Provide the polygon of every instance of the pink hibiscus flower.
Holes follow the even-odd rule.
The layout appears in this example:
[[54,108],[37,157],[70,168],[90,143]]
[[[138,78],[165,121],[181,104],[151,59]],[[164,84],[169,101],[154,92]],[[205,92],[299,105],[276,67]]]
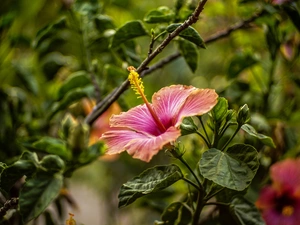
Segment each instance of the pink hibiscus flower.
[[191,86],[177,85],[173,85],[168,87],[164,87],[152,96],[152,104],[148,102],[143,92],[143,86],[137,73],[131,70],[131,75],[136,76],[129,79],[134,89],[143,99],[145,104],[140,105],[118,115],[113,115],[110,120],[110,124],[111,130],[106,132],[102,135],[101,140],[105,141],[108,147],[107,154],[114,154],[126,151],[135,158],[148,162],[152,159],[152,157],[156,154],[166,145],[175,141],[181,134],[179,127],[184,117],[199,115],[206,113],[212,109],[216,105],[218,96],[214,90],[210,89],[199,89]]
[[281,162],[279,162],[273,165],[270,170],[270,175],[273,182],[271,186],[268,186],[262,189],[260,196],[255,205],[262,211],[262,215],[267,224],[268,225],[299,225],[300,221],[300,159],[288,159]]

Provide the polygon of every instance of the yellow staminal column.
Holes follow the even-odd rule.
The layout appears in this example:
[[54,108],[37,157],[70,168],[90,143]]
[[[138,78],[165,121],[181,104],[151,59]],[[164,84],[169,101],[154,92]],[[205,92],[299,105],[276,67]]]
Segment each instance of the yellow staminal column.
[[166,131],[166,129],[160,120],[157,115],[154,111],[152,107],[148,101],[144,93],[144,88],[142,80],[134,67],[131,66],[127,68],[130,73],[129,74],[128,79],[131,85],[131,87],[135,92],[138,96],[138,98],[142,98],[146,105],[153,118],[157,125],[160,131],[162,132]]

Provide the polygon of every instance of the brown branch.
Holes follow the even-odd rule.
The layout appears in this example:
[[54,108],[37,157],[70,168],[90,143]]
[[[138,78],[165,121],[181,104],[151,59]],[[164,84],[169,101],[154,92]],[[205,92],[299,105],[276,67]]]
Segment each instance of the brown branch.
[[[152,66],[148,69],[146,69],[147,65],[169,44],[171,40],[178,36],[181,31],[185,29],[189,26],[197,21],[201,12],[206,1],[202,1],[198,6],[192,16],[174,31],[168,35],[168,36],[142,63],[137,69],[137,72],[141,74],[141,76],[145,76],[158,69],[173,61],[181,56],[180,52],[177,52],[161,60],[157,63]],[[121,94],[127,89],[129,84],[128,80],[125,80],[120,86],[116,88],[109,94],[100,102],[96,105],[93,111],[85,118],[85,122],[90,125],[105,111],[106,111],[111,104],[118,99]],[[211,36],[205,40],[205,44],[209,44],[213,42],[226,37],[230,35],[234,31],[240,29],[246,28],[252,22],[259,17],[263,15],[263,11],[248,19],[231,26],[227,29],[219,32]]]
[[[180,32],[187,28],[194,23],[196,23],[199,18],[199,16],[203,9],[205,4],[206,4],[207,0],[203,0],[199,2],[199,3],[193,14],[181,25],[166,37],[164,41],[150,54],[148,56],[141,64],[137,69],[136,72],[141,73],[147,66],[175,37],[179,35]],[[105,97],[102,101],[98,103],[93,111],[85,118],[85,122],[91,125],[98,117],[100,115],[126,90],[129,83],[128,79],[122,83],[118,88],[114,89],[112,93]]]
[[16,208],[18,204],[19,200],[19,198],[11,198],[11,199],[6,201],[3,206],[3,207],[0,208],[0,219],[4,217],[6,214],[8,210]]

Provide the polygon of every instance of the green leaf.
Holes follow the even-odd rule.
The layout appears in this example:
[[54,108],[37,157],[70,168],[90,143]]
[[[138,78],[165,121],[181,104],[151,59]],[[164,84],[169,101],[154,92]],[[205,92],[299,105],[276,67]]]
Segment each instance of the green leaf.
[[38,31],[36,38],[33,44],[36,49],[39,45],[41,45],[43,41],[49,38],[53,35],[60,29],[66,28],[67,26],[67,22],[65,16],[54,23],[47,26]]
[[90,146],[84,151],[79,155],[78,160],[81,165],[84,165],[89,163],[95,160],[99,157],[105,154],[105,148],[103,143],[102,142],[98,142]]
[[137,199],[143,196],[166,188],[182,178],[183,174],[178,166],[172,164],[167,166],[158,166],[145,170],[143,173],[122,185],[119,195],[119,207],[127,206],[132,203]]
[[94,19],[97,30],[101,33],[102,33],[106,30],[110,29],[114,29],[115,27],[112,20],[109,16],[105,15],[97,15]]
[[144,21],[148,23],[167,23],[173,20],[175,15],[173,11],[167,7],[166,6],[162,6],[157,9],[153,10],[152,10],[146,14],[145,18],[144,16]]
[[184,203],[180,202],[175,202],[168,206],[164,211],[161,217],[161,218],[164,223],[162,224],[182,225],[186,225],[190,223],[191,222],[192,214],[191,212]]
[[27,222],[39,216],[58,195],[63,185],[63,176],[57,173],[53,175],[49,176],[49,174],[39,173],[36,177],[27,180],[22,189],[20,193],[19,201],[19,205],[20,213],[22,216],[23,222]]
[[243,53],[241,54],[236,54],[232,59],[230,63],[228,68],[227,73],[228,78],[232,79],[237,77],[242,71],[254,65],[258,62],[257,58],[252,54],[248,53]]
[[40,161],[40,165],[44,168],[51,174],[53,174],[57,172],[63,171],[65,167],[65,163],[64,162],[59,156],[55,155],[47,155]]
[[33,143],[33,147],[37,148],[39,150],[50,154],[54,154],[59,156],[65,159],[70,159],[71,157],[71,153],[67,148],[66,143],[62,140],[46,136],[47,137],[43,137],[39,140]]
[[36,153],[27,152],[27,151],[22,154],[22,155],[19,160],[14,163],[11,165],[4,167],[2,172],[0,176],[0,189],[3,194],[7,195],[12,187],[16,182],[17,181],[25,175],[28,177],[32,175],[36,170],[38,166],[38,159]]
[[244,197],[240,196],[235,198],[234,198],[230,206],[230,212],[235,219],[236,220],[242,225],[265,225],[265,223],[262,218],[260,213],[256,207],[251,202],[247,201]]
[[226,117],[227,116],[228,108],[228,103],[227,99],[223,97],[219,97],[218,100],[218,102],[211,111],[212,116],[215,122],[216,121],[218,123],[222,122]]
[[197,68],[198,62],[199,57],[198,50],[194,44],[190,42],[186,41],[180,41],[179,43],[179,47],[180,51],[186,62],[190,68],[193,73],[195,72]]
[[88,77],[88,73],[85,71],[79,71],[72,73],[64,82],[58,92],[58,99],[62,99],[69,91],[76,88],[83,87],[91,83],[90,79]]
[[94,89],[93,85],[82,88],[76,88],[71,90],[65,95],[61,101],[57,102],[54,104],[50,113],[49,118],[50,119],[58,112],[65,109],[72,104],[77,101],[85,97],[89,97],[90,94]]
[[235,190],[241,191],[248,187],[254,177],[259,166],[258,154],[255,148],[249,145],[240,144],[236,144],[228,148],[227,152],[223,152],[219,150],[214,148],[210,149],[204,153],[200,161],[200,165],[199,165],[201,174],[206,178],[224,187]]
[[[184,30],[180,32],[179,36],[197,45],[198,47],[205,48],[205,45],[203,40],[199,34],[193,27],[190,26]],[[180,26],[183,24],[172,24],[170,25],[166,28],[167,32],[171,33],[172,32]]]
[[138,21],[134,21],[128,22],[124,25],[118,29],[113,37],[112,42],[110,48],[115,48],[120,47],[120,45],[129,40],[135,38],[142,36],[148,35],[148,33],[146,29],[144,27],[142,23],[143,22],[136,20]]
[[268,136],[258,133],[257,132],[255,129],[255,128],[248,124],[243,124],[241,128],[247,133],[252,136],[257,138],[262,141],[262,143],[273,148],[277,147],[276,146],[274,143],[272,138]]

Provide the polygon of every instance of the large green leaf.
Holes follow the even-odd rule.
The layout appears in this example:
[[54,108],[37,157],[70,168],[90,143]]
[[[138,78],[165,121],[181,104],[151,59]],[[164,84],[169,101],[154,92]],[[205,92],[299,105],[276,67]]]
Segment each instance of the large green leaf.
[[258,154],[255,148],[249,145],[240,144],[236,144],[229,148],[226,153],[214,148],[210,149],[204,153],[200,161],[200,172],[206,179],[211,180],[216,183],[224,187],[235,190],[239,191],[243,190],[249,186],[251,182],[254,177],[259,166]]
[[241,128],[247,133],[252,136],[257,138],[263,142],[261,143],[265,143],[264,144],[269,146],[273,148],[277,147],[276,146],[274,143],[272,138],[268,136],[258,133],[257,132],[255,129],[255,128],[248,124],[243,124]]
[[0,189],[3,194],[7,195],[12,187],[16,182],[18,180],[25,175],[28,177],[32,175],[36,170],[38,166],[38,159],[36,153],[26,152],[24,152],[18,161],[17,161],[11,165],[3,167],[4,167],[2,172],[0,176]]
[[244,197],[240,196],[233,199],[230,205],[230,212],[235,219],[237,221],[242,225],[265,225],[265,223],[262,218],[260,213],[256,207],[251,202],[247,201]]
[[20,193],[19,202],[19,208],[22,218],[25,223],[39,216],[47,207],[58,195],[63,185],[63,176],[59,173],[54,174],[44,173],[39,173],[36,177],[27,180],[22,189]]
[[120,47],[120,45],[129,40],[135,38],[142,36],[148,35],[148,33],[146,29],[144,27],[142,23],[143,22],[136,20],[138,21],[134,21],[128,22],[118,29],[113,37],[112,42],[110,47],[113,48]]
[[[205,48],[205,45],[203,40],[199,34],[193,27],[190,26],[184,30],[180,32],[179,36],[193,43],[202,48]],[[177,24],[172,24],[170,25],[166,28],[167,32],[171,33],[172,32],[180,26],[183,24],[175,23]]]
[[180,202],[175,202],[168,206],[164,211],[161,217],[161,218],[164,223],[162,224],[177,225],[186,225],[190,223],[191,221],[192,216],[192,212],[190,210],[184,203]]
[[172,21],[174,18],[175,14],[172,10],[165,6],[162,6],[157,9],[153,10],[152,10],[146,14],[145,18],[144,16],[144,21],[148,23],[166,23]]
[[186,41],[180,41],[179,44],[179,48],[181,53],[189,67],[193,73],[196,71],[198,65],[198,61],[199,57],[198,50],[194,44],[190,42]]
[[167,166],[158,166],[145,170],[143,173],[122,185],[119,195],[119,207],[127,206],[132,203],[137,199],[143,196],[163,189],[168,187],[183,177],[183,174],[178,166],[172,164]]
[[83,71],[78,71],[71,74],[64,82],[60,88],[58,92],[58,99],[62,99],[69,91],[76,88],[83,87],[89,84],[91,84],[91,82],[88,76],[88,74],[87,72],[82,70]]
[[47,137],[43,137],[39,140],[33,143],[33,147],[37,148],[39,150],[50,154],[54,154],[59,156],[65,159],[70,159],[71,157],[71,152],[68,150],[65,142],[59,139],[45,136]]

